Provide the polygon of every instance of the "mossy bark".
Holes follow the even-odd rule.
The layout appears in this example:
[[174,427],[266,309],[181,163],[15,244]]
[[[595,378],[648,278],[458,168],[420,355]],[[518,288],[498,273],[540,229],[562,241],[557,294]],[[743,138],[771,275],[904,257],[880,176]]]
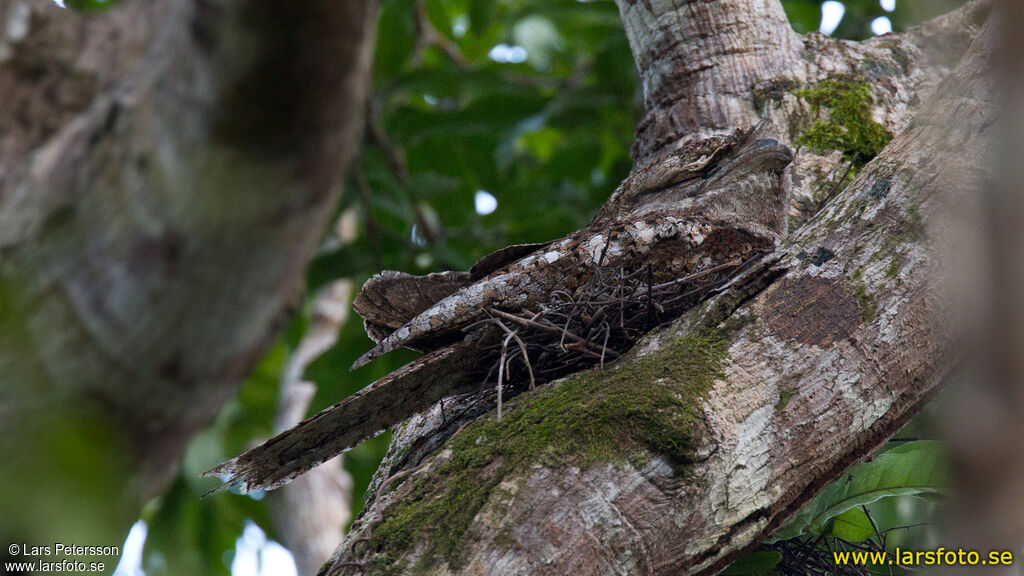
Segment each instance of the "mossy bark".
[[679,337],[667,345],[644,355],[631,354],[604,368],[591,369],[514,399],[501,420],[490,414],[469,424],[441,449],[443,455],[427,470],[399,486],[389,499],[399,501],[382,521],[368,529],[369,546],[381,554],[373,562],[387,573],[407,563],[406,553],[414,546],[418,549],[414,570],[426,572],[442,563],[457,569],[464,561],[460,544],[475,517],[490,500],[496,488],[533,468],[570,465],[585,469],[609,465],[642,468],[655,458],[681,473],[697,459],[708,441],[699,406],[720,372],[728,343],[720,334]]

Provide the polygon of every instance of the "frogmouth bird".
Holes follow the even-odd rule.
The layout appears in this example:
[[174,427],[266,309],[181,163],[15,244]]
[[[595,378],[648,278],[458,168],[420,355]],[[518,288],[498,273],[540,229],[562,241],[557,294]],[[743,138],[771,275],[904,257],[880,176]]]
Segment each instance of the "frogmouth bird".
[[661,153],[643,167],[635,168],[584,229],[547,243],[511,246],[486,256],[466,272],[438,272],[420,277],[386,270],[368,280],[352,305],[376,346],[356,361],[353,370],[401,346],[421,351],[426,354],[348,398],[324,410],[261,445],[207,472],[245,491],[276,488],[313,467],[447,397],[475,392],[494,383],[512,393],[562,376],[612,358],[629,348],[644,332],[684,312],[734,275],[744,263],[773,250],[786,233],[791,150],[769,136],[769,127],[764,123],[753,129],[711,137]]

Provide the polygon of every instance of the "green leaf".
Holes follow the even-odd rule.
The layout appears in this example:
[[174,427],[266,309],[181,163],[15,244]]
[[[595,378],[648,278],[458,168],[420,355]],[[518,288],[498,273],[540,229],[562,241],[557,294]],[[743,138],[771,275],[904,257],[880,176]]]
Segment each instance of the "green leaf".
[[474,0],[469,3],[469,18],[472,31],[477,34],[482,34],[489,28],[494,21],[496,16],[496,8],[494,0]]
[[945,453],[945,444],[935,441],[918,441],[904,444],[881,454],[871,461],[855,465],[838,480],[824,489],[771,537],[772,541],[789,539],[810,533],[821,534],[829,521],[850,509],[871,503],[884,498],[907,495],[936,495],[945,493],[949,483],[949,469]]
[[721,574],[729,576],[758,576],[770,574],[782,559],[782,554],[775,551],[755,551],[739,559],[723,571]]
[[876,531],[865,511],[861,508],[852,508],[844,512],[833,518],[830,530],[831,535],[849,542],[861,542],[870,538],[876,535]]
[[416,30],[412,0],[393,0],[382,5],[378,25],[377,44],[374,56],[374,75],[381,79],[387,79],[398,73],[402,65],[413,51],[416,44]]

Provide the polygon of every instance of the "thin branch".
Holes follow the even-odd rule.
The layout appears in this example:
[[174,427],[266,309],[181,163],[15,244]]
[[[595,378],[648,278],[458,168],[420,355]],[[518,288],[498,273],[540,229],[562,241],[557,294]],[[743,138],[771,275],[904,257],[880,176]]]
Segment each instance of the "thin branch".
[[433,46],[439,49],[450,58],[455,65],[463,69],[470,69],[472,65],[468,58],[464,55],[458,45],[444,35],[439,32],[430,20],[423,0],[417,0],[414,4],[414,18],[417,31],[417,42],[410,60],[410,65],[417,68],[420,64],[426,48]]

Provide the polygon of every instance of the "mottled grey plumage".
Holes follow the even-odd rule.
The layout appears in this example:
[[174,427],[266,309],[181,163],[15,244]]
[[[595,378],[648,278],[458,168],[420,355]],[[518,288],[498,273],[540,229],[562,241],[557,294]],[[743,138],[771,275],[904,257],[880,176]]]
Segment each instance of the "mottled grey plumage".
[[[671,237],[683,243],[682,258],[689,249],[687,234],[702,234],[685,228],[694,224],[679,220],[698,215],[772,241],[782,238],[786,224],[786,186],[773,184],[792,159],[792,152],[773,139],[762,138],[764,127],[748,133],[713,137],[669,154],[632,174],[618,189],[586,228],[560,241],[546,244],[543,252],[531,251],[492,274],[440,299],[379,340],[377,346],[357,360],[353,368],[361,367],[376,357],[427,337],[457,330],[480,319],[491,305],[519,309],[544,302],[561,278],[596,267],[601,256],[608,257],[601,265],[637,264],[649,249]],[[655,271],[669,273],[678,270],[678,262],[667,261]],[[658,238],[644,238],[645,230],[657,226],[660,230]],[[619,235],[610,235],[607,230],[616,226],[626,226]],[[691,247],[700,251],[700,241]]]
[[449,395],[471,391],[479,387],[476,344],[486,336],[483,329],[463,331],[486,317],[490,310],[515,311],[537,309],[556,291],[571,294],[591,288],[601,267],[629,270],[647,269],[653,283],[667,282],[773,248],[785,233],[788,207],[788,177],[785,169],[794,157],[788,148],[767,136],[767,128],[762,125],[750,131],[709,138],[666,153],[631,173],[604,205],[586,228],[554,242],[505,248],[482,259],[468,272],[442,272],[419,277],[397,272],[384,272],[368,280],[352,306],[364,319],[366,331],[378,344],[356,362],[353,369],[401,346],[428,352],[425,356],[254,449],[210,471],[245,490],[273,488]]

